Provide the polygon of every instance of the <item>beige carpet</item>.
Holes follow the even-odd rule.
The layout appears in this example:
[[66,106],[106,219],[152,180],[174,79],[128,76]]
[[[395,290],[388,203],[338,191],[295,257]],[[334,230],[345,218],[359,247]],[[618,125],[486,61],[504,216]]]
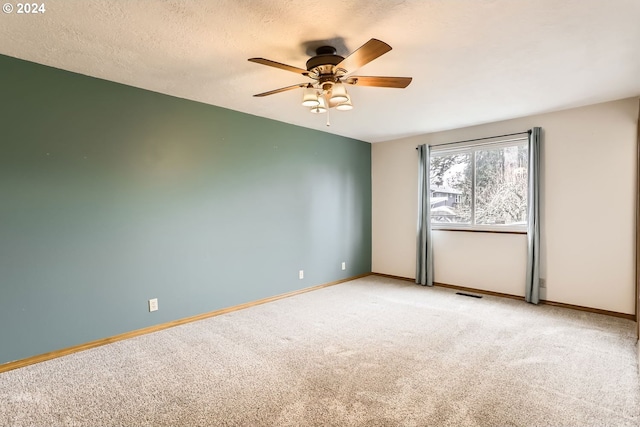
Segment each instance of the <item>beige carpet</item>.
[[485,296],[481,300],[457,295],[450,289],[420,287],[407,282],[372,276],[354,281],[56,359],[0,375],[0,426],[17,426],[485,426],[640,426],[640,388],[633,321]]

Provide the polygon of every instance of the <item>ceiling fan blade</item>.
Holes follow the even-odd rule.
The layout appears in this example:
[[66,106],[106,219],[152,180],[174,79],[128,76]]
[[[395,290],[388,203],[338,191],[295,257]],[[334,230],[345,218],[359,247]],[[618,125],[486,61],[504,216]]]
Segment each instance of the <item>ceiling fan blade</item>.
[[251,58],[247,60],[249,61],[269,66],[304,75],[308,75],[308,71],[297,67],[291,66],[274,61],[262,58]]
[[382,55],[392,50],[391,46],[377,39],[371,39],[339,63],[336,67],[345,69],[352,72],[377,58]]
[[392,77],[370,76],[352,76],[343,80],[343,83],[360,86],[388,87],[391,88],[406,88],[411,83],[412,79],[411,77]]
[[304,87],[308,85],[308,83],[299,83],[301,84],[297,84],[277,89],[262,93],[254,95],[252,96],[257,97],[262,97],[282,92],[290,90],[301,87]]

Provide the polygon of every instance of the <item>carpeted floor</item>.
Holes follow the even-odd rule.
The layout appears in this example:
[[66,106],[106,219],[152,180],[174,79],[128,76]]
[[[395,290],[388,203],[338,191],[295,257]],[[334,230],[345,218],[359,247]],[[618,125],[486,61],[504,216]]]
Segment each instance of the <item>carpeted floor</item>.
[[388,278],[373,276],[82,352],[0,375],[0,426],[416,426],[640,426],[640,385],[635,344],[634,321],[486,296],[481,299],[460,296],[450,289],[427,288]]

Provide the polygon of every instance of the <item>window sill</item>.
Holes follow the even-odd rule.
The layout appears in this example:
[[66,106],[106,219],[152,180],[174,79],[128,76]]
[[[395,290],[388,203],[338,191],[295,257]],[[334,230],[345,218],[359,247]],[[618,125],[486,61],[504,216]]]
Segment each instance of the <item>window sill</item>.
[[528,231],[520,230],[510,230],[488,229],[467,229],[463,228],[443,227],[432,227],[432,231],[448,231],[461,232],[484,233],[511,234],[515,234],[526,235]]

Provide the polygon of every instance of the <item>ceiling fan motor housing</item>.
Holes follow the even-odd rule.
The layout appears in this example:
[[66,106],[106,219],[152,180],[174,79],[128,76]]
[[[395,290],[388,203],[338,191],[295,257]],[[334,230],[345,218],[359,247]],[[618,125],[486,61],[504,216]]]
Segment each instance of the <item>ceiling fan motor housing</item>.
[[337,55],[337,52],[335,48],[331,46],[321,46],[316,49],[316,56],[312,57],[306,62],[306,66],[308,71],[312,71],[313,69],[321,67],[319,74],[323,74],[331,71],[325,69],[334,67],[344,60],[344,57]]

